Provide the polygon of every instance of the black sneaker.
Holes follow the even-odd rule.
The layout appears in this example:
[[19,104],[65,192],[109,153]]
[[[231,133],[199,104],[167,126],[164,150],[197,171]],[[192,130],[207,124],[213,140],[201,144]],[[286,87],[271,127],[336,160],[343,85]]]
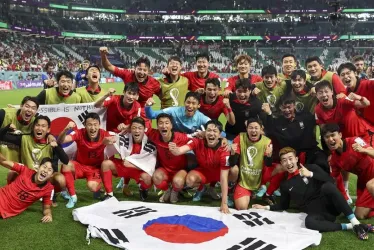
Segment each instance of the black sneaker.
[[98,191],[93,193],[93,199],[97,200],[101,200],[101,191],[100,190]]
[[102,199],[101,197],[101,201],[105,201],[113,197],[112,195],[106,194]]
[[359,225],[354,225],[353,228],[354,233],[357,235],[358,239],[363,240],[368,240],[368,230],[367,225],[363,224],[357,224]]
[[148,197],[148,190],[145,190],[139,189],[139,193],[141,201],[146,201],[146,200]]
[[270,196],[265,194],[262,198],[262,200],[268,204],[269,205],[275,205],[276,203],[276,202],[273,196]]

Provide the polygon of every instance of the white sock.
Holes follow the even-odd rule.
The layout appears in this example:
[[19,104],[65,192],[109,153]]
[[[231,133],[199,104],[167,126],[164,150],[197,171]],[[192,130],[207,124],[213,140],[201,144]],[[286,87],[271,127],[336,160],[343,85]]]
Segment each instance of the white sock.
[[353,225],[351,223],[343,224],[345,223],[341,224],[342,225],[342,229],[345,230],[352,230],[353,229]]
[[349,186],[349,181],[344,181],[344,186],[345,190],[348,190]]
[[70,197],[77,199],[77,195],[73,195]]
[[350,220],[350,221],[353,226],[356,225],[360,224],[360,223],[356,217],[355,217]]
[[106,194],[112,196],[113,196],[113,192],[109,192],[109,193]]

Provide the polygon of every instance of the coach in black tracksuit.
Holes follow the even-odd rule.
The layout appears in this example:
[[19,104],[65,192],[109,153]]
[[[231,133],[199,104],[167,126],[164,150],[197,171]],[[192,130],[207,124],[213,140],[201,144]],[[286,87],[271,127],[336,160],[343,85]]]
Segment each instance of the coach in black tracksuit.
[[330,170],[326,153],[319,148],[316,140],[315,131],[316,123],[314,115],[310,114],[309,112],[297,113],[295,111],[295,99],[291,97],[285,97],[280,100],[280,109],[283,115],[278,118],[272,118],[270,107],[266,104],[263,104],[263,111],[268,114],[264,120],[265,134],[279,144],[279,148],[290,147],[295,149],[300,161],[301,155],[305,156],[305,164],[317,164],[329,174]]
[[[358,236],[362,239],[367,238],[368,225],[361,224],[356,218],[352,210],[334,184],[332,177],[316,165],[310,164],[303,166],[299,169],[295,150],[289,147],[280,150],[281,166],[288,170],[287,177],[281,184],[281,196],[280,203],[271,206],[253,205],[253,208],[265,209],[273,211],[288,210],[291,200],[303,212],[308,214],[305,220],[305,226],[310,229],[325,232],[353,229]],[[334,223],[336,218],[341,212],[349,219],[351,223],[345,224]]]

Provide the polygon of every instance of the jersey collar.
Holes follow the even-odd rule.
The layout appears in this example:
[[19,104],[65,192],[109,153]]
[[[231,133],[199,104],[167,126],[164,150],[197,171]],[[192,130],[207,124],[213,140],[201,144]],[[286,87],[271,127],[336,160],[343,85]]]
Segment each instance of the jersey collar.
[[358,78],[359,77],[356,77],[357,81],[356,80],[356,85],[353,91],[351,91],[348,87],[347,90],[348,93],[354,92],[353,93],[357,92],[358,89],[360,85],[362,79]]
[[292,173],[288,173],[287,180],[288,180],[298,175],[300,175],[299,169],[296,170],[296,171]]
[[101,92],[101,88],[98,84],[98,88],[95,90],[94,91],[92,87],[88,85],[86,88],[86,90],[89,94],[96,95],[100,93]]
[[45,138],[40,140],[36,139],[33,135],[33,139],[35,143],[42,144],[47,144],[47,139]]
[[207,73],[205,77],[201,78],[198,73],[198,71],[196,71],[195,74],[196,74],[196,78],[201,79],[208,79],[210,74],[210,71],[207,71]]
[[338,155],[340,155],[345,152],[347,151],[347,144],[345,139],[343,139],[343,148],[342,153],[340,153],[336,150],[335,150]]

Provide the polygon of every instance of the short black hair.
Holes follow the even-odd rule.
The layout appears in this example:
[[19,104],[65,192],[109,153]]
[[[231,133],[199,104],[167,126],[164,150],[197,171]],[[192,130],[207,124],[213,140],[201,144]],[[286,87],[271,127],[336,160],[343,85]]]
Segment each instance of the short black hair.
[[352,63],[349,62],[345,63],[340,64],[337,70],[338,75],[340,75],[340,74],[343,69],[347,69],[353,71],[353,72],[357,72],[356,66]]
[[208,78],[207,80],[206,78],[205,84],[205,88],[206,88],[208,84],[212,84],[218,87],[219,88],[221,88],[220,81],[218,78]]
[[85,116],[84,124],[86,124],[86,121],[89,119],[98,120],[100,125],[101,122],[100,117],[97,113],[91,112],[86,115]]
[[246,123],[246,127],[248,127],[250,123],[256,122],[257,123],[261,126],[259,127],[263,127],[263,123],[262,123],[261,119],[253,117],[248,119],[244,122]]
[[188,98],[192,97],[195,98],[200,104],[200,97],[201,97],[199,93],[197,92],[188,92],[185,97],[185,101],[184,99],[185,102]]
[[287,57],[292,57],[295,61],[296,63],[297,59],[296,56],[293,54],[285,54],[281,57],[283,58],[281,59],[283,63],[283,59]]
[[66,70],[62,70],[58,72],[57,71],[56,78],[57,82],[59,82],[61,77],[64,76],[72,80],[73,82],[74,77],[72,73],[70,71]]
[[238,79],[235,84],[236,89],[242,88],[245,89],[254,90],[252,89],[256,86],[252,84],[251,83],[249,78],[241,78],[243,79]]
[[324,65],[323,64],[321,60],[318,56],[313,56],[308,58],[307,58],[305,62],[305,64],[306,68],[308,64],[314,61],[317,61],[320,65]]
[[299,77],[305,80],[306,80],[306,75],[305,71],[300,69],[298,69],[294,70],[291,74],[290,77],[292,80],[296,80],[297,76],[301,76]]
[[26,96],[25,96],[22,101],[21,104],[21,106],[25,104],[26,102],[31,101],[35,103],[36,105],[38,109],[40,104],[37,98],[36,97]]
[[142,57],[138,58],[135,64],[136,66],[140,66],[143,62],[149,69],[150,67],[150,61],[148,57]]
[[210,58],[208,54],[206,53],[200,53],[196,55],[195,59],[197,62],[199,58],[203,58],[207,59],[208,63],[210,60]]
[[338,124],[336,123],[328,123],[324,125],[321,129],[321,135],[324,136],[328,133],[340,132],[340,128]]
[[182,66],[182,61],[180,57],[176,56],[172,56],[168,59],[167,64],[168,66],[171,61],[176,61],[180,63]]
[[317,92],[321,89],[327,87],[331,90],[333,91],[333,88],[331,84],[326,80],[321,80],[323,81],[319,81],[316,85],[315,83],[315,91]]
[[141,117],[135,117],[131,120],[130,125],[130,127],[133,123],[137,123],[140,124],[144,127],[146,127],[145,122],[145,120]]
[[129,82],[131,83],[126,83],[124,88],[124,92],[129,92],[127,91],[133,92],[138,94],[139,92],[139,87],[138,83],[134,82]]
[[277,71],[275,67],[272,65],[268,65],[264,67],[263,66],[261,74],[263,78],[266,75],[275,75],[275,76],[277,75]]
[[173,118],[170,114],[164,113],[160,113],[156,118],[156,122],[158,123],[161,118],[168,118],[172,124],[173,122]]
[[36,117],[33,124],[33,127],[35,127],[35,126],[38,122],[39,120],[43,120],[47,121],[48,125],[49,128],[51,125],[51,121],[49,117],[48,116],[40,115]]
[[53,171],[55,171],[55,168],[53,166],[53,160],[49,157],[45,157],[41,160],[40,165],[46,164],[44,163],[49,162],[50,162],[52,167]]
[[87,68],[87,72],[92,68],[97,68],[100,73],[101,73],[101,70],[99,66],[97,65],[92,65]]
[[295,98],[291,95],[284,95],[280,98],[279,102],[279,106],[291,104],[295,104],[296,102]]
[[223,125],[220,121],[213,119],[214,120],[209,120],[204,126],[206,130],[208,126],[208,125],[212,124],[218,128],[221,133],[223,130]]

